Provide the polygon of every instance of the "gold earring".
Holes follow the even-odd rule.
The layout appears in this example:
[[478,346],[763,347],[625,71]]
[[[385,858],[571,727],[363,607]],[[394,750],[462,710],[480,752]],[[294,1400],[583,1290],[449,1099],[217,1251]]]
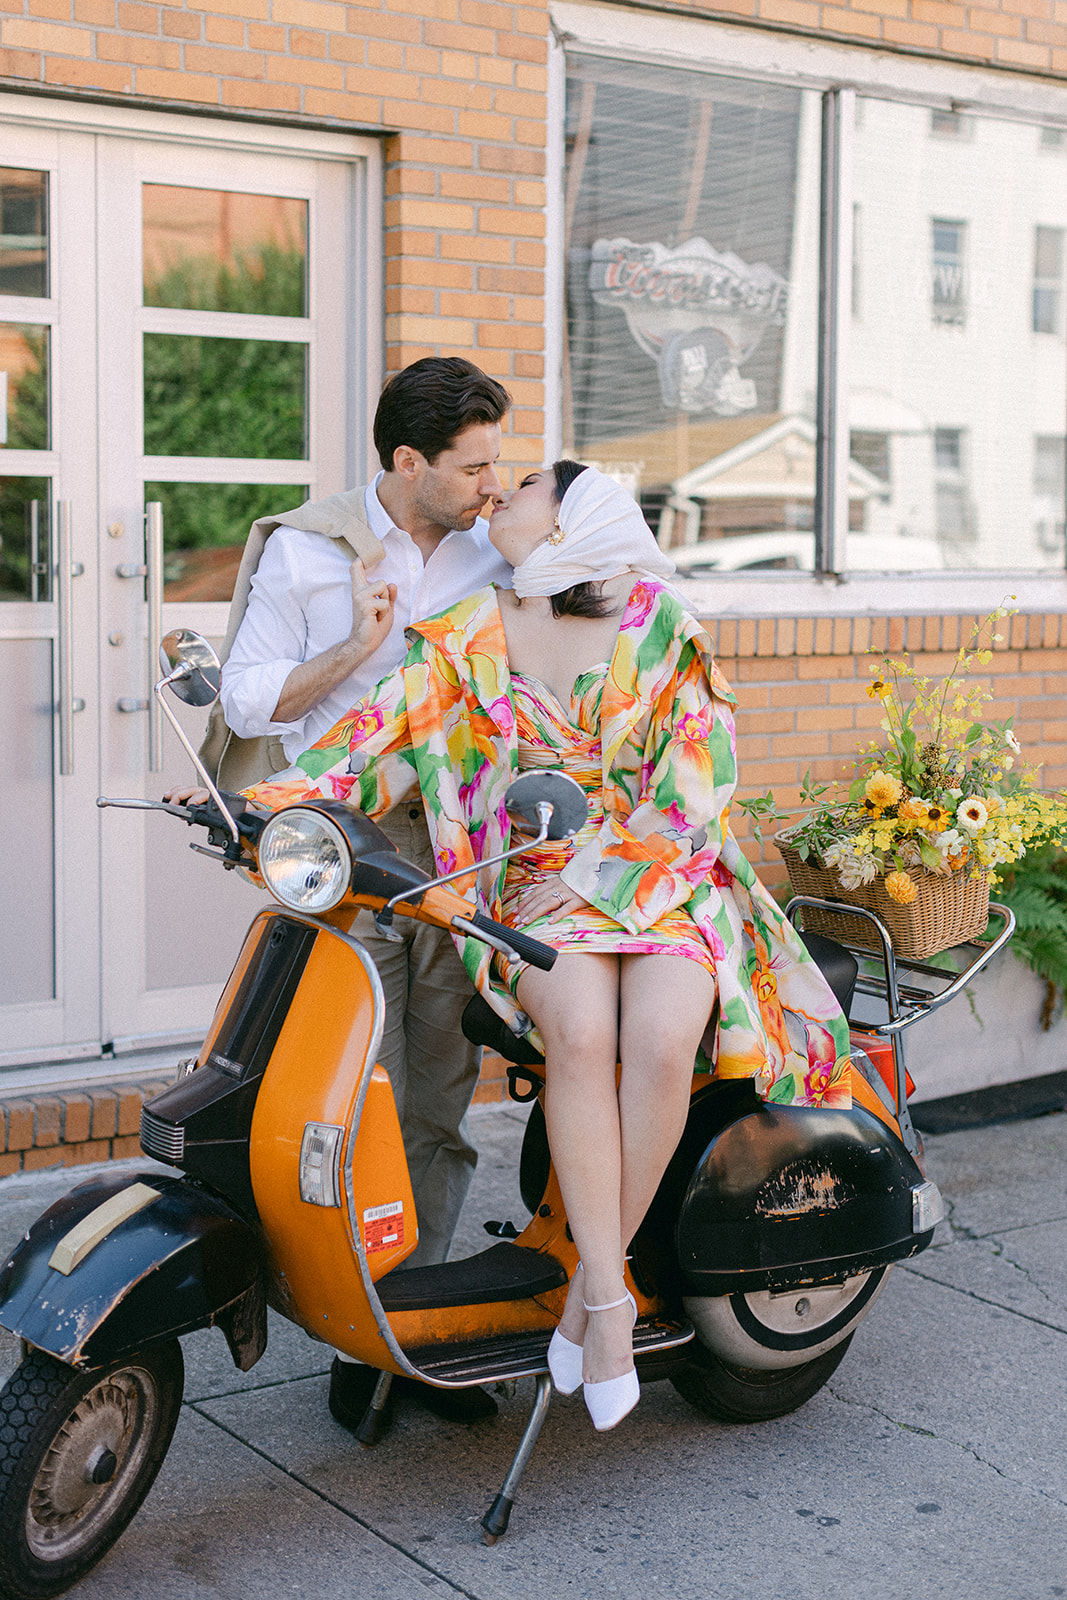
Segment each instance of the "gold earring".
[[553,526],[554,531],[548,535],[547,542],[556,547],[563,542],[565,535],[561,527],[557,516],[554,520]]

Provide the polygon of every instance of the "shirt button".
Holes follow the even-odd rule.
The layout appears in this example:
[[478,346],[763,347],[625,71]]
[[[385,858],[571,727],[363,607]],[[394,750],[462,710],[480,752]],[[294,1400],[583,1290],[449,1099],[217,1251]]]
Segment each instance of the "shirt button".
[[419,818],[421,814],[421,808],[417,807],[411,807],[408,814],[410,819],[414,820]]

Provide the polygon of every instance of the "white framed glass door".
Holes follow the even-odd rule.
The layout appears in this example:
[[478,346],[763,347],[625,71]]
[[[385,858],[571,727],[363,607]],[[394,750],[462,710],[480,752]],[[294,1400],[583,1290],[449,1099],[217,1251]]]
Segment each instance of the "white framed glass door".
[[77,203],[94,176],[93,140],[23,127],[5,128],[0,176],[0,527],[0,746],[4,754],[0,789],[4,839],[0,925],[0,1060],[91,1053],[99,1035],[99,910],[95,804],[99,777],[96,680],[95,235],[92,218]]
[[[4,806],[18,841],[7,887],[6,943],[0,945],[0,1063],[80,1055],[193,1036],[205,1025],[258,896],[243,880],[189,853],[189,833],[166,816],[95,808],[97,794],[153,797],[192,773],[176,739],[149,709],[157,637],[178,624],[220,639],[246,530],[253,517],[362,481],[366,376],[380,365],[365,343],[367,153],[324,135],[321,153],[258,148],[245,129],[223,146],[197,137],[186,118],[121,119],[105,132],[63,126],[6,129],[0,181],[0,369],[7,370],[7,439],[0,452],[0,724],[13,759],[3,780]],[[188,735],[197,744],[206,718],[181,708]],[[158,535],[146,541],[145,504]]]

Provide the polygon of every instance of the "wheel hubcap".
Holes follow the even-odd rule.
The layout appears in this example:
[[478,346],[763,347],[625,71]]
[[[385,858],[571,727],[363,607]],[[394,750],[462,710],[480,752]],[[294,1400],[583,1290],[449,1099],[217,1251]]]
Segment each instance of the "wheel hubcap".
[[158,1398],[147,1373],[129,1368],[102,1379],[78,1403],[56,1433],[43,1458],[31,1488],[26,1515],[28,1543],[40,1557],[57,1560],[73,1554],[92,1537],[138,1469],[150,1441]]

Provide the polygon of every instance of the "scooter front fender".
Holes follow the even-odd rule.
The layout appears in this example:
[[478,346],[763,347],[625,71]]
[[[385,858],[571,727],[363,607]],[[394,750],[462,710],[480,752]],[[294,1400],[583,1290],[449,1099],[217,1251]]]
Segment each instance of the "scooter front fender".
[[185,1179],[147,1171],[103,1174],[80,1184],[39,1216],[0,1270],[0,1326],[70,1366],[90,1368],[145,1347],[214,1323],[222,1327],[236,1364],[245,1371],[257,1361],[266,1345],[265,1262],[259,1234],[222,1200]]

